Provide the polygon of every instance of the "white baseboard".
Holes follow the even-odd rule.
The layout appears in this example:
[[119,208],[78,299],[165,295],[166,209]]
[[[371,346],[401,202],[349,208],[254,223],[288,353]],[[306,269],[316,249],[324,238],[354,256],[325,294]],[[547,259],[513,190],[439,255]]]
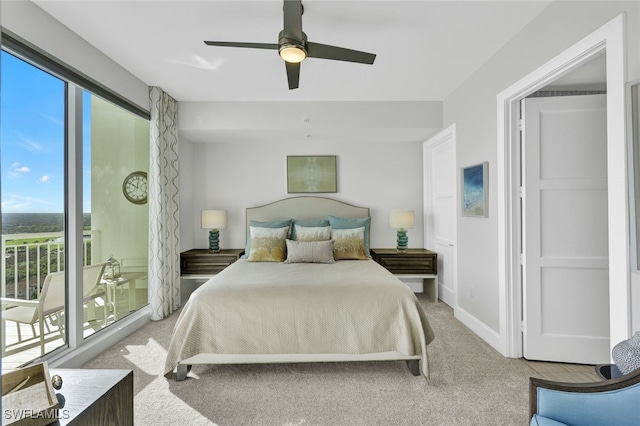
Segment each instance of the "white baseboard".
[[489,327],[463,309],[458,306],[454,313],[454,317],[460,321],[468,328],[482,339],[497,351],[503,355],[500,349],[499,340],[499,333]]
[[439,289],[439,298],[445,303],[451,307],[454,307],[455,303],[455,299],[456,295],[454,291],[450,288],[442,285],[438,283]]

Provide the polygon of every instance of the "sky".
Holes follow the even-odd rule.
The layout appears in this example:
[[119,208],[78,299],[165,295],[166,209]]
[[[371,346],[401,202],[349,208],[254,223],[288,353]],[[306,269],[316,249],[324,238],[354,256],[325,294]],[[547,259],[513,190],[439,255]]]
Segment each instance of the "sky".
[[[64,157],[65,82],[17,58],[2,50],[0,61],[0,194],[2,213],[60,213],[64,211]],[[84,91],[83,100],[83,130],[84,162],[86,171],[90,169],[90,94]],[[84,192],[83,200],[84,212],[90,212],[90,173],[85,173]]]

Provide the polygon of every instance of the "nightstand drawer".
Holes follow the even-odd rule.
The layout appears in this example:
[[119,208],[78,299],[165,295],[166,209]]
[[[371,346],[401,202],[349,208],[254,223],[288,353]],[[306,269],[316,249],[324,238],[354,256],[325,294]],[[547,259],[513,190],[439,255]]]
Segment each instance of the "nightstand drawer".
[[213,253],[205,249],[194,249],[181,253],[180,271],[181,275],[215,275],[223,270],[238,259],[242,254],[244,250],[236,249],[232,249],[222,250],[218,253]]
[[437,253],[424,249],[409,249],[400,253],[394,249],[371,249],[372,258],[391,272],[400,275],[416,274],[418,275],[437,274]]
[[378,261],[379,263],[391,272],[395,274],[436,274],[437,272],[434,258],[412,258],[410,257],[404,258],[397,256],[399,257],[381,257]]

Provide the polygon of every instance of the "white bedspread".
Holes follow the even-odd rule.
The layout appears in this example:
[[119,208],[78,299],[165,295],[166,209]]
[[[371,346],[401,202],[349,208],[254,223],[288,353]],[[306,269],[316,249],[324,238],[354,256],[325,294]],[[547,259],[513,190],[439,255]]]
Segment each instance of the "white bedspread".
[[393,275],[372,260],[344,260],[331,264],[290,264],[266,262],[249,262],[242,258],[194,291],[185,305],[176,324],[166,360],[165,375],[171,373],[178,363],[199,354],[218,354],[233,355],[256,354],[282,355],[285,360],[289,354],[373,354],[393,352],[421,358],[423,373],[427,368],[427,346],[433,339],[433,332],[422,309],[413,292]]

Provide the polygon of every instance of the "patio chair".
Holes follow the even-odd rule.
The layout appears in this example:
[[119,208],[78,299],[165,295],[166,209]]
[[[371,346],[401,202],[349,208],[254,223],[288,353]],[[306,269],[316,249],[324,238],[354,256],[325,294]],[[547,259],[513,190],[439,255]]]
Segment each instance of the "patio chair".
[[[1,318],[2,322],[2,356],[6,351],[6,321],[11,321],[21,324],[29,324],[33,327],[37,321],[39,327],[39,335],[41,355],[45,354],[45,339],[44,335],[45,319],[57,313],[58,327],[64,337],[64,326],[61,321],[60,313],[64,311],[65,303],[65,271],[49,273],[45,278],[39,298],[32,300],[9,298],[1,298],[2,308]],[[100,282],[106,263],[101,263],[83,267],[83,302],[86,303],[104,295],[103,287]]]

